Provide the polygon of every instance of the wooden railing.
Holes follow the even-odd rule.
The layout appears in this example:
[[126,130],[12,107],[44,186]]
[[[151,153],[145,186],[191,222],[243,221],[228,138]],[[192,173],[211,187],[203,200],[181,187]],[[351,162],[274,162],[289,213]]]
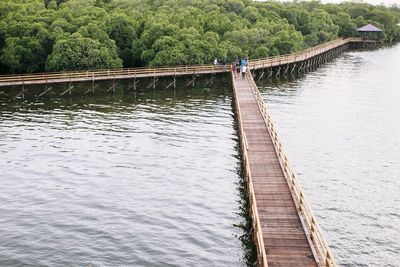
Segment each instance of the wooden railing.
[[[136,78],[163,76],[185,75],[196,74],[203,74],[227,72],[230,70],[229,66],[217,65],[192,65],[188,66],[166,66],[150,68],[131,68],[108,70],[84,71],[53,72],[29,74],[5,75],[0,75],[0,86],[18,85],[41,84],[66,82],[85,81],[108,80],[113,79]],[[313,57],[350,42],[358,42],[363,41],[359,38],[350,38],[346,39],[338,39],[313,47],[306,49],[302,51],[286,55],[253,60],[248,61],[250,69],[260,69],[275,65],[279,65],[299,62]]]
[[[264,267],[268,267],[267,257],[264,243],[263,236],[260,219],[258,211],[256,199],[253,182],[249,161],[247,150],[249,149],[247,139],[243,128],[241,110],[239,104],[240,103],[236,103],[236,108],[237,118],[239,125],[240,137],[240,141],[242,153],[244,167],[247,180],[247,184],[249,197],[250,210],[252,215],[253,225],[253,229],[255,237],[258,253],[258,266]],[[234,73],[232,73],[232,77],[233,89],[235,95],[237,94],[237,90],[235,86],[234,77]]]
[[221,65],[193,65],[189,66],[160,67],[152,68],[142,68],[122,69],[110,70],[90,71],[68,72],[27,74],[8,76],[0,76],[0,86],[12,84],[30,84],[41,83],[45,84],[47,83],[66,82],[71,81],[71,82],[84,80],[87,81],[92,81],[109,79],[139,78],[148,77],[170,76],[186,74],[219,73],[229,71],[229,67]]
[[21,77],[22,78],[29,77],[27,78],[36,77],[58,77],[60,76],[65,77],[66,74],[68,78],[71,75],[76,75],[84,77],[88,74],[95,74],[95,76],[103,75],[108,76],[108,74],[123,74],[127,73],[131,74],[138,73],[138,74],[159,73],[179,71],[190,72],[194,70],[218,71],[224,69],[223,65],[178,65],[174,66],[168,66],[146,67],[127,68],[113,69],[105,69],[82,71],[74,71],[52,72],[37,73],[25,74],[0,75],[0,79],[5,78],[9,78],[13,77],[17,78]]
[[355,38],[348,38],[346,39],[338,39],[312,47],[306,49],[302,51],[280,56],[276,56],[272,57],[258,59],[249,61],[249,66],[251,70],[271,67],[277,65],[289,64],[303,61],[324,53],[333,49],[344,45],[351,42],[355,42],[359,39]]
[[270,135],[280,163],[282,169],[290,189],[303,225],[303,227],[319,266],[326,266],[330,267],[337,266],[333,255],[326,240],[325,239],[315,217],[312,212],[311,207],[306,199],[305,194],[297,178],[297,177],[289,163],[288,159],[283,150],[283,147],[277,133],[276,128],[272,120],[266,105],[258,89],[250,72],[248,72],[247,77],[250,83],[258,104],[259,108],[262,113],[264,119]]

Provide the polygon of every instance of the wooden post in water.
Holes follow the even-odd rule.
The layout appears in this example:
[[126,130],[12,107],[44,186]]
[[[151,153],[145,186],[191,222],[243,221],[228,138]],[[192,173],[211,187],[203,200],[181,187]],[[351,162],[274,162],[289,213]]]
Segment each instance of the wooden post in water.
[[285,68],[284,75],[286,76],[289,69],[289,64],[287,64]]
[[175,90],[176,86],[176,76],[174,76],[173,81],[169,84],[167,85],[166,89],[167,89],[173,85]]
[[278,70],[275,76],[277,79],[280,74],[281,68],[281,67],[279,64]]
[[46,83],[45,90],[40,94],[39,94],[38,98],[42,97],[43,96],[49,92],[51,89],[52,91],[52,87],[47,88],[49,87],[48,86]]

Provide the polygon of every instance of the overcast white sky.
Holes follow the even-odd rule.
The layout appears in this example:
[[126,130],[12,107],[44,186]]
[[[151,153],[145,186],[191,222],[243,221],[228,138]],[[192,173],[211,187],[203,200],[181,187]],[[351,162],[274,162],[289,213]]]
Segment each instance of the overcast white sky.
[[[353,1],[356,2],[364,2],[374,4],[380,4],[385,3],[383,4],[391,5],[395,3],[400,4],[400,0],[365,0],[361,1]],[[343,0],[320,0],[324,3],[333,3],[344,2]]]
[[[400,5],[400,0],[321,0],[321,2],[326,3],[331,3],[348,2],[363,2],[378,5],[384,3],[382,4],[389,5],[396,4]],[[290,0],[280,0],[283,1],[292,1]],[[258,0],[261,1],[269,1],[267,0]]]

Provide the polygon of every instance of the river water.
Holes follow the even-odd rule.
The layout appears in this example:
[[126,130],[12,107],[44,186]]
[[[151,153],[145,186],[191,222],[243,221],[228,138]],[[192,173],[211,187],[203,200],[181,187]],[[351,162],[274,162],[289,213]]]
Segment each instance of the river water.
[[[0,101],[0,266],[243,266],[252,264],[252,248],[248,246],[248,232],[237,136],[231,102],[231,85],[222,83],[210,88],[179,88],[175,90],[143,90],[131,93],[67,99]],[[308,198],[339,263],[344,266],[399,266],[400,198],[400,113],[397,108],[400,101],[400,46],[366,52],[346,52],[342,56],[299,79],[271,83],[265,80],[260,83],[260,88],[276,123],[287,153],[299,176]]]
[[400,110],[400,45],[392,47],[368,52],[346,52],[342,56],[299,79],[283,82],[261,85],[261,90],[276,124],[287,154],[300,178],[309,200],[339,263],[344,266],[400,266]]
[[246,247],[246,231],[242,229],[246,224],[240,162],[234,116],[231,104],[231,91],[226,83],[210,89],[198,88],[193,89],[179,88],[175,93],[171,90],[142,91],[134,94],[65,99],[14,101],[0,104],[0,266],[241,266],[246,265],[251,249]]

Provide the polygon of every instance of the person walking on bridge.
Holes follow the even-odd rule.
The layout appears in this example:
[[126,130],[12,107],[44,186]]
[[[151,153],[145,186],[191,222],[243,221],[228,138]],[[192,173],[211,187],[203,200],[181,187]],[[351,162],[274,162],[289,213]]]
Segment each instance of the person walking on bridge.
[[239,77],[241,72],[242,74],[242,70],[244,65],[244,60],[242,57],[239,61]]
[[240,62],[240,71],[242,74],[242,78],[246,78],[245,77],[247,70],[248,63],[247,58],[243,58],[245,59],[241,59]]
[[234,62],[233,60],[232,66],[232,70],[234,78],[237,78],[237,74],[238,62],[236,59]]
[[241,67],[242,77],[243,78],[245,78],[247,70],[247,65],[245,64]]

